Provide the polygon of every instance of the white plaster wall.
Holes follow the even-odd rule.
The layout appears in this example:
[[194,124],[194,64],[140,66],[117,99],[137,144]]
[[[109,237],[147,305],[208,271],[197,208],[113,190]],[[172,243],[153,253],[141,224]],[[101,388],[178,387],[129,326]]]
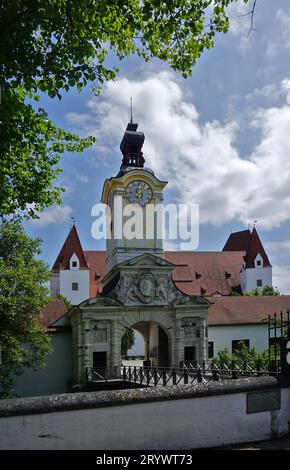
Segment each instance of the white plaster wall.
[[261,352],[268,348],[268,329],[267,324],[262,324],[260,325],[249,325],[241,326],[243,325],[232,326],[209,326],[208,333],[208,341],[214,341],[214,356],[216,356],[219,350],[226,348],[231,352],[232,348],[232,340],[237,340],[250,339],[250,347],[255,347],[258,352]]
[[273,431],[287,434],[290,415],[289,389],[281,389],[281,411],[246,414],[246,393],[228,395],[186,399],[102,408],[78,410],[34,415],[0,418],[0,449],[54,449],[58,450],[69,449],[112,449],[116,450],[131,449],[189,449],[268,439]]
[[51,339],[53,351],[46,357],[46,366],[42,369],[35,370],[26,368],[23,374],[14,378],[14,385],[16,393],[18,397],[37,396],[61,393],[66,393],[70,391],[70,382],[72,378],[72,339],[71,332],[59,332],[51,335]]
[[[73,305],[77,305],[90,297],[89,286],[90,288],[89,277],[89,270],[61,270],[60,273],[60,295],[62,295],[69,299]],[[78,282],[78,290],[73,292],[72,288],[72,283]]]
[[253,289],[257,288],[257,280],[262,278],[262,287],[258,289],[263,289],[264,286],[268,285],[272,285],[272,267],[258,267],[256,268],[252,268],[246,269],[240,273],[240,279],[241,285],[243,292],[247,292]]

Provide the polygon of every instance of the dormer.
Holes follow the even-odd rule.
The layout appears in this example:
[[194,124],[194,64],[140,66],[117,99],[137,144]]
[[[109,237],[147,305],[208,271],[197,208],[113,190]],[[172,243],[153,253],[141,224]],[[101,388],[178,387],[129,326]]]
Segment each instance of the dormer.
[[255,257],[254,262],[255,268],[263,268],[264,266],[263,259],[259,252]]
[[80,268],[80,264],[79,259],[75,253],[71,256],[69,263],[70,270],[79,270]]

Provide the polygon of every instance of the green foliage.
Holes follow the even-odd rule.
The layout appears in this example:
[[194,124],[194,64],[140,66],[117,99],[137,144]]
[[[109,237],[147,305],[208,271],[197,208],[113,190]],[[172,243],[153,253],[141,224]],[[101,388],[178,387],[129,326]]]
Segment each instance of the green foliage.
[[229,296],[241,296],[241,295],[237,290],[231,289],[229,293]]
[[78,0],[3,0],[0,5],[0,81],[1,93],[0,116],[0,153],[1,157],[0,180],[1,187],[0,206],[0,215],[16,214],[35,218],[38,211],[60,200],[61,188],[54,186],[54,181],[60,170],[58,166],[60,155],[66,151],[80,152],[94,142],[93,136],[82,139],[76,135],[58,128],[48,117],[43,109],[34,109],[30,101],[39,102],[39,92],[61,99],[62,93],[75,86],[79,92],[88,83],[93,83],[95,91],[99,91],[104,81],[114,79],[118,70],[104,64],[109,49],[120,59],[135,52],[146,61],[153,57],[169,62],[173,69],[181,72],[184,77],[191,76],[193,65],[205,50],[213,47],[215,34],[228,31],[229,24],[226,7],[237,0],[172,0],[164,2],[152,0],[111,0]]
[[71,303],[69,299],[62,295],[59,295],[55,298],[62,300],[63,300],[63,301],[66,306],[68,312],[72,307],[74,305]]
[[261,289],[256,288],[244,294],[246,296],[276,296],[281,295],[281,294],[277,288],[269,285],[268,285]]
[[47,287],[47,283],[50,277],[50,272],[48,266],[37,258],[40,253],[40,240],[28,237],[20,223],[4,221],[0,226],[0,344],[2,359],[0,367],[0,396],[5,397],[13,395],[13,375],[22,373],[25,367],[39,368],[44,366],[44,358],[50,351],[50,340],[44,329],[39,323],[42,308],[49,301],[49,291]]
[[227,348],[219,351],[214,361],[217,361],[231,367],[234,362],[238,367],[242,367],[246,363],[255,370],[259,362],[262,368],[267,368],[269,360],[268,350],[266,350],[261,353],[257,352],[255,348],[248,348],[242,340],[238,345],[235,351],[231,354]]
[[126,355],[128,350],[132,348],[134,346],[135,342],[135,337],[134,330],[131,328],[127,328],[122,338],[121,343],[121,351],[122,355]]

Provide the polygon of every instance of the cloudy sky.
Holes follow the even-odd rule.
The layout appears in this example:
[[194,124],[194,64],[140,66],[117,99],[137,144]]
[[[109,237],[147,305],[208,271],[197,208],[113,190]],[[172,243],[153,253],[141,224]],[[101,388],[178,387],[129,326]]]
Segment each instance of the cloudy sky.
[[257,220],[258,230],[274,266],[274,284],[283,292],[290,294],[290,0],[258,0],[255,17],[255,30],[248,35],[251,18],[242,15],[250,10],[241,0],[231,9],[231,26],[228,33],[217,37],[214,49],[205,53],[194,68],[192,78],[184,79],[162,62],[154,60],[146,64],[134,56],[118,64],[112,55],[108,62],[121,68],[118,80],[107,84],[100,96],[94,96],[89,87],[80,94],[74,89],[60,101],[44,97],[41,103],[55,122],[62,127],[87,135],[96,135],[97,143],[82,155],[66,154],[62,159],[63,172],[58,182],[66,188],[62,207],[53,207],[42,213],[39,221],[25,223],[29,234],[43,238],[43,259],[52,264],[70,228],[71,216],[75,217],[78,231],[85,249],[104,249],[104,242],[94,240],[91,235],[92,216],[91,209],[100,199],[104,179],[117,173],[121,159],[119,145],[130,115],[130,96],[134,103],[134,119],[145,134],[144,154],[147,166],[151,167],[159,178],[168,180],[166,202],[192,202],[200,205],[200,237],[199,250],[220,250],[231,231],[242,230]]

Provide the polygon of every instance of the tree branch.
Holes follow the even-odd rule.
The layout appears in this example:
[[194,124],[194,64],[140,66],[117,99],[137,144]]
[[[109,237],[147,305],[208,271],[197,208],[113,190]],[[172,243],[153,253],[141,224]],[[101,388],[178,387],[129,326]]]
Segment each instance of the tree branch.
[[253,3],[252,9],[248,12],[244,14],[236,16],[241,17],[250,16],[250,28],[248,32],[247,37],[250,35],[251,31],[257,31],[254,27],[254,17],[256,8],[257,0],[254,0]]

